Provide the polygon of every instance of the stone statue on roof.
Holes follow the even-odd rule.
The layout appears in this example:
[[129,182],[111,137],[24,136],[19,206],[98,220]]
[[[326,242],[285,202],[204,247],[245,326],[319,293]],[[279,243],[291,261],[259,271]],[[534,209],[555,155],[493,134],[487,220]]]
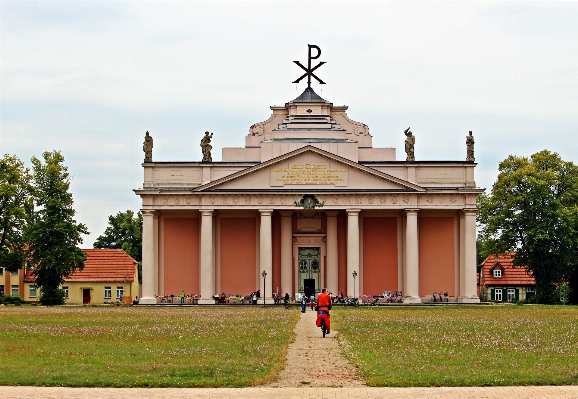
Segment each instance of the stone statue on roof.
[[153,140],[152,135],[151,137],[149,133],[147,130],[144,140],[143,146],[143,150],[145,154],[144,158],[144,162],[152,162],[152,158]]
[[202,162],[212,162],[212,158],[211,153],[212,147],[210,144],[213,133],[208,133],[210,132],[206,131],[205,134],[200,143],[200,145],[202,149],[203,157]]
[[405,151],[407,155],[406,160],[407,161],[415,161],[414,149],[415,141],[415,137],[410,130],[409,126],[404,132],[407,138],[406,137],[405,144]]
[[474,136],[472,135],[472,131],[469,131],[469,135],[467,136],[466,136],[467,156],[466,161],[475,161],[474,152]]

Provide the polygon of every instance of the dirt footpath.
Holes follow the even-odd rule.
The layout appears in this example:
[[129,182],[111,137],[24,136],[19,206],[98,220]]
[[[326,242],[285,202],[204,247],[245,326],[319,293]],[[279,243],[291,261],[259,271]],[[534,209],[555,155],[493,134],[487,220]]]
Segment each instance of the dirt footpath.
[[323,338],[320,328],[315,326],[316,312],[308,309],[301,317],[295,328],[296,336],[295,342],[290,345],[288,349],[286,368],[280,373],[278,381],[265,386],[269,387],[360,387],[365,386],[364,381],[357,375],[357,371],[346,359],[342,357],[338,342],[335,338],[339,331],[331,330],[330,334]]

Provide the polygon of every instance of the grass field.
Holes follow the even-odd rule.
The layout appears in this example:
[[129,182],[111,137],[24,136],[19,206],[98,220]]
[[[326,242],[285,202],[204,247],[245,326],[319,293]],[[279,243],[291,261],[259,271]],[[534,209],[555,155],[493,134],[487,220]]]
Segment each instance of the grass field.
[[0,385],[88,386],[147,387],[189,387],[250,386],[270,381],[284,365],[286,348],[293,338],[293,330],[300,312],[281,308],[256,307],[147,308],[133,307],[0,307]]
[[334,328],[340,331],[339,338],[347,356],[358,368],[368,384],[372,386],[481,386],[504,385],[578,385],[578,307],[547,306],[478,306],[452,307],[393,307],[371,308],[337,308],[332,314]]
[[[105,307],[0,307],[0,385],[188,387],[250,386],[270,382],[284,365],[285,351],[293,336],[293,329],[300,315],[297,308],[220,307],[189,308]],[[578,384],[578,307],[546,306],[448,306],[444,307],[387,307],[333,308],[332,321],[347,357],[358,366],[362,376],[371,386],[454,386]]]

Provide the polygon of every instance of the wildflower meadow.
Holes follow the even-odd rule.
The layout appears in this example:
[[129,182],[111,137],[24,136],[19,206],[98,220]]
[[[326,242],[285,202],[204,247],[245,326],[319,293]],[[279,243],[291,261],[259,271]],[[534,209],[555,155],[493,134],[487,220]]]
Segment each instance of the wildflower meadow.
[[152,387],[236,387],[257,385],[271,381],[284,366],[286,349],[294,336],[293,330],[300,313],[295,309],[252,307],[200,307],[196,308],[124,307],[0,307],[0,385]]
[[334,328],[340,331],[339,337],[346,356],[358,367],[363,378],[372,386],[494,386],[517,385],[578,385],[578,307],[563,306],[507,305],[500,306],[387,307],[377,308],[339,308],[332,313]]

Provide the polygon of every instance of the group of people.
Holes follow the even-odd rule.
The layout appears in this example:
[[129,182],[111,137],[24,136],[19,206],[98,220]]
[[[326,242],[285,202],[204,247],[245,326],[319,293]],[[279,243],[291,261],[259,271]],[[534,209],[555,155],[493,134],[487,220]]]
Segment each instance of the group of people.
[[219,299],[218,300],[219,303],[224,304],[226,303],[228,298],[232,298],[236,300],[236,301],[243,302],[247,300],[249,304],[257,304],[257,303],[260,298],[260,290],[258,290],[253,292],[247,296],[243,296],[238,294],[234,295],[227,295],[223,292],[220,296],[218,295],[214,296]]
[[[315,309],[317,312],[317,318],[316,323],[317,327],[321,327],[321,320],[325,318],[326,332],[328,335],[330,331],[330,312],[333,302],[332,296],[324,287],[321,293],[317,297],[317,302],[314,295],[308,296],[302,293],[299,300],[301,304],[301,312],[305,314],[306,310],[307,304],[309,304],[311,310]],[[289,299],[289,295],[286,292],[285,297],[286,305]]]
[[443,294],[444,298],[442,298],[442,292],[433,292],[432,296],[433,298],[433,302],[438,302],[436,301],[443,302],[445,299],[445,302],[448,302],[448,296],[449,296],[448,292],[444,292]]
[[197,300],[199,298],[198,295],[194,294],[185,294],[185,291],[180,291],[182,292],[178,295],[173,295],[175,294],[161,296],[159,297],[155,296],[156,298],[160,298],[161,303],[174,303],[189,304],[193,303],[193,300]]

